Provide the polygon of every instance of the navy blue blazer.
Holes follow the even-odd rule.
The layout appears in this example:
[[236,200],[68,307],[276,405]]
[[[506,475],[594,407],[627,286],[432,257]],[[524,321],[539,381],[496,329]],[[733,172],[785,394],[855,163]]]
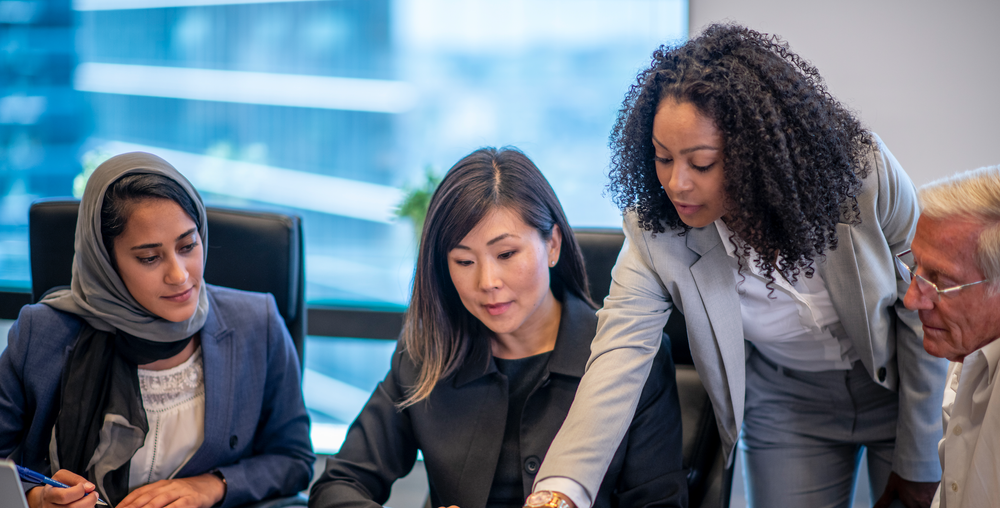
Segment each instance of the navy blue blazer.
[[[206,284],[211,310],[200,334],[205,376],[205,436],[203,444],[176,476],[191,477],[218,469],[227,479],[227,492],[222,507],[236,506],[274,496],[291,495],[308,487],[314,459],[309,434],[309,422],[302,398],[299,359],[271,294],[245,292]],[[53,425],[58,411],[60,379],[65,360],[85,323],[79,318],[42,304],[24,306],[8,335],[8,345],[0,359],[0,457],[11,457],[26,467],[51,475],[48,452]]]

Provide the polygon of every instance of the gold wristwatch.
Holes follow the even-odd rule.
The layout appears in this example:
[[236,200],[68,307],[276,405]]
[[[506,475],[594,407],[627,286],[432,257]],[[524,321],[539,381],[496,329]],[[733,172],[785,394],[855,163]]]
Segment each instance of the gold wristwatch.
[[575,506],[571,500],[563,494],[553,491],[543,490],[532,493],[527,499],[523,508],[570,508]]

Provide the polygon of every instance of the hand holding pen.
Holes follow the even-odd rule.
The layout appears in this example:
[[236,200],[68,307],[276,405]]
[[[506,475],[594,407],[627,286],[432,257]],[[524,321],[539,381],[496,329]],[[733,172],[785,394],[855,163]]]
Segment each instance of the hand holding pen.
[[22,479],[44,485],[33,489],[27,493],[28,503],[32,508],[44,508],[62,506],[70,506],[74,508],[92,507],[96,505],[108,505],[104,501],[99,499],[95,485],[82,477],[66,470],[59,470],[50,478],[17,465],[18,472]]

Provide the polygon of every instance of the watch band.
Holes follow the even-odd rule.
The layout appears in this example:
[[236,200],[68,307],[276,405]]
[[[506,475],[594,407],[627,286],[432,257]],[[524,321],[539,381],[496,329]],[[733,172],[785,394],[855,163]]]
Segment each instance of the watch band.
[[561,493],[556,491],[538,491],[530,495],[527,499],[524,508],[569,508],[573,506],[572,502],[568,497]]
[[225,499],[228,492],[228,483],[223,473],[220,470],[216,469],[209,472],[219,478],[222,481],[224,489],[224,493],[220,501],[214,506],[221,506]]

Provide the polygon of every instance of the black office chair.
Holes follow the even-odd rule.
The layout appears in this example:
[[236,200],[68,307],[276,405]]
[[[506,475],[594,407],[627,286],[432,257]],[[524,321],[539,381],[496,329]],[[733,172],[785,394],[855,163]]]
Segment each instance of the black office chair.
[[[676,366],[676,378],[682,415],[683,450],[684,464],[688,469],[689,506],[728,508],[729,504],[733,477],[733,467],[726,467],[713,408],[711,402],[692,361],[683,315],[674,308],[664,330],[670,337],[671,350]],[[602,228],[580,228],[573,230],[585,259],[592,300],[600,306],[610,291],[611,272],[624,241],[624,235],[620,229]]]
[[[244,290],[271,293],[291,335],[303,369],[306,317],[304,291],[304,253],[302,225],[299,217],[272,213],[208,207],[207,216],[209,227],[208,258],[204,278],[209,283]],[[29,242],[33,303],[51,289],[70,284],[79,200],[52,198],[34,202],[29,209]],[[256,508],[276,508],[307,505],[305,497],[297,496],[267,500],[250,505]]]
[[[304,252],[301,220],[295,216],[231,209],[207,207],[209,229],[208,258],[204,276],[208,283],[244,290],[271,293],[292,337],[302,365],[306,324],[304,289]],[[29,209],[29,242],[33,303],[53,288],[70,284],[79,200],[52,198],[35,201]]]

